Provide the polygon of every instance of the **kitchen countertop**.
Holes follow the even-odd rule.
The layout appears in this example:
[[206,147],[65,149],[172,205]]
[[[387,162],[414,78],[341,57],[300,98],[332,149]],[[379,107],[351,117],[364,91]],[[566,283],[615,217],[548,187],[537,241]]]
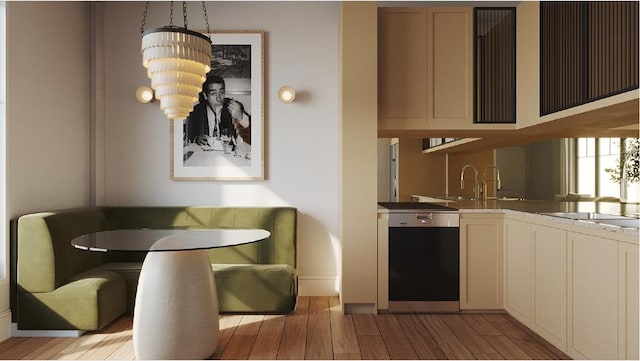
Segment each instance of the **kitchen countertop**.
[[[541,200],[525,200],[510,198],[506,200],[500,199],[477,200],[460,199],[455,197],[435,196],[413,196],[420,201],[448,207],[459,210],[461,214],[468,213],[498,213],[519,212],[526,213],[533,217],[556,222],[627,234],[635,236],[640,236],[639,228],[617,226],[599,223],[588,220],[579,220],[559,217],[543,214],[558,212],[591,212],[636,218],[640,217],[640,203],[595,202],[591,201],[581,202],[565,202]],[[379,208],[379,213],[386,213],[391,211],[385,208]]]
[[497,199],[480,200],[456,199],[456,197],[440,197],[414,196],[420,198],[420,202],[427,202],[442,205],[460,210],[489,210],[493,209],[502,210],[510,210],[531,213],[572,212],[594,212],[625,216],[629,216],[638,218],[640,215],[640,204],[636,203],[600,202],[589,201],[575,202],[550,201],[546,200],[523,200],[515,198]]

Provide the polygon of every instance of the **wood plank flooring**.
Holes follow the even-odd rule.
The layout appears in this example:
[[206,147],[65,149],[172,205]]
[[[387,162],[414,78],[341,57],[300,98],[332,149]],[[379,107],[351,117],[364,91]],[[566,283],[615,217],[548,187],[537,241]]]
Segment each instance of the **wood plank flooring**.
[[[211,359],[276,360],[300,359],[403,359],[571,359],[507,314],[496,313],[486,314],[360,314],[342,315],[339,310],[339,301],[337,297],[300,297],[295,311],[287,315],[221,315],[219,345]],[[126,316],[119,319],[101,331],[93,332],[77,338],[12,338],[0,343],[0,359],[55,359],[130,360],[134,359],[132,340],[132,317]]]

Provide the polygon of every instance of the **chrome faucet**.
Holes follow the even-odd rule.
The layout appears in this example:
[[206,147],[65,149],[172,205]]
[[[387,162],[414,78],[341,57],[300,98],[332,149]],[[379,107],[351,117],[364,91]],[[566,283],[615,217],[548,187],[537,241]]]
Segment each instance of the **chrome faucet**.
[[495,180],[496,190],[500,190],[502,188],[501,185],[500,171],[498,167],[495,165],[487,165],[483,171],[482,190],[483,199],[487,199],[487,184],[486,173],[489,168],[495,168],[496,172],[496,176]]
[[477,170],[473,165],[467,164],[462,167],[460,178],[460,188],[464,190],[464,173],[467,168],[472,168],[475,174],[474,175],[474,199],[477,200],[479,199],[479,189],[478,178],[478,174]]

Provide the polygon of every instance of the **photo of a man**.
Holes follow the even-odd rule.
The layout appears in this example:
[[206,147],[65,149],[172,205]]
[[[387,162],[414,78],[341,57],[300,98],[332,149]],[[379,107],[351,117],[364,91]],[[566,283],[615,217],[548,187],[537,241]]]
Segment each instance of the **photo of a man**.
[[223,140],[228,140],[233,152],[237,146],[238,136],[246,144],[251,144],[250,131],[250,125],[251,119],[242,103],[234,99],[226,97],[225,82],[223,78],[210,72],[204,84],[200,102],[194,109],[187,119],[186,129],[188,142],[203,146],[209,146],[216,150],[223,150]]
[[209,34],[212,43],[210,69],[203,80],[202,89],[195,101],[194,108],[186,118],[173,121],[172,126],[171,178],[175,180],[259,180],[264,179],[264,111],[263,104],[264,82],[263,45],[264,33],[260,31],[220,31]]
[[[212,45],[212,52],[211,69],[206,78],[199,96],[199,101],[184,122],[184,165],[194,167],[219,163],[221,159],[214,158],[224,157],[239,166],[250,165],[251,155],[251,119],[250,112],[242,101],[251,101],[251,74],[250,70],[251,54],[250,46],[240,45]],[[227,82],[232,85],[229,88]]]

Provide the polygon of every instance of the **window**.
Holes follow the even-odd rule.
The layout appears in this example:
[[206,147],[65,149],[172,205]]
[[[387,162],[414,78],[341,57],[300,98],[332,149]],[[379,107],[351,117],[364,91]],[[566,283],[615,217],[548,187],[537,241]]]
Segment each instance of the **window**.
[[[598,197],[620,197],[620,183],[616,180],[612,176],[612,170],[619,169],[620,163],[620,154],[627,148],[627,156],[633,156],[638,157],[637,150],[632,147],[632,143],[637,142],[637,138],[579,138],[575,140],[576,144],[576,191],[581,194],[586,194]],[[640,184],[636,183],[628,182],[627,187],[627,201],[636,202],[640,201]]]

